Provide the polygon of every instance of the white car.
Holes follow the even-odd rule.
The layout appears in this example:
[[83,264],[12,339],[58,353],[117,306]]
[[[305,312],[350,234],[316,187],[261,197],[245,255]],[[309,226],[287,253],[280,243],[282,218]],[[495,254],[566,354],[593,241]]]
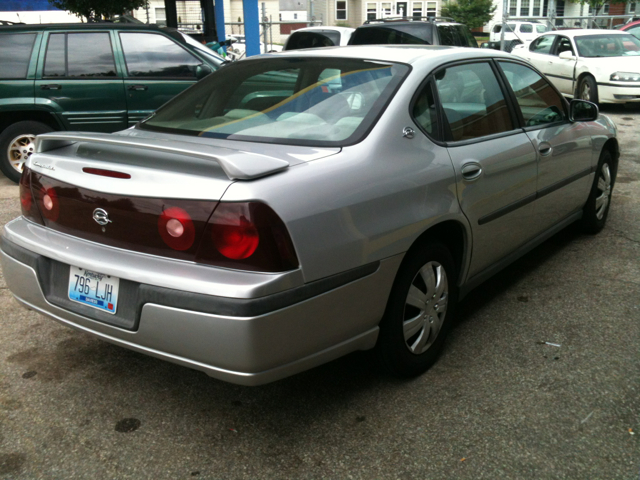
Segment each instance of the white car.
[[[511,42],[518,39],[523,44],[533,40],[538,36],[549,31],[548,25],[536,22],[528,22],[515,21],[506,23],[506,28],[504,34],[505,42]],[[502,33],[502,23],[497,23],[490,29],[490,42],[500,42]]]
[[[227,39],[232,39],[233,41],[232,45],[228,48],[227,53],[231,53],[230,57],[235,57],[231,59],[238,59],[242,58],[246,56],[246,38],[244,34],[230,34]],[[260,45],[260,53],[270,53],[282,51],[283,47],[281,45],[271,44],[264,44],[261,40]]]
[[355,29],[347,27],[325,26],[317,26],[304,28],[292,32],[284,46],[284,50],[292,50],[332,46],[346,46],[351,36]]
[[581,29],[554,32],[542,35],[529,44],[513,50],[512,54],[526,59],[546,75],[562,94],[570,98],[578,98],[596,103],[615,103],[640,102],[640,41],[633,35],[615,30],[593,30]]

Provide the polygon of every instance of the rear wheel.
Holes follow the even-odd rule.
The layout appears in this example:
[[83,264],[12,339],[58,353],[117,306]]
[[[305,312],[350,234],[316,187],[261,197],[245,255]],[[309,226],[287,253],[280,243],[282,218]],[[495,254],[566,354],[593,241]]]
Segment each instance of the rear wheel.
[[597,233],[603,229],[608,215],[613,187],[615,182],[616,169],[613,163],[612,156],[609,150],[603,150],[600,156],[593,184],[587,201],[583,210],[582,226],[584,231],[588,233]]
[[456,299],[456,278],[453,259],[447,248],[440,243],[430,243],[414,251],[404,260],[395,280],[384,317],[380,325],[380,332],[376,348],[379,360],[389,372],[398,377],[414,377],[426,371],[436,360],[442,348],[450,326]]
[[585,75],[580,81],[578,85],[577,97],[580,99],[589,101],[598,104],[598,90],[597,85],[594,78],[589,75]]
[[19,181],[25,163],[28,159],[35,151],[35,137],[39,134],[51,132],[53,130],[47,125],[39,122],[31,121],[21,121],[7,127],[0,134],[0,170],[11,180],[17,183]]

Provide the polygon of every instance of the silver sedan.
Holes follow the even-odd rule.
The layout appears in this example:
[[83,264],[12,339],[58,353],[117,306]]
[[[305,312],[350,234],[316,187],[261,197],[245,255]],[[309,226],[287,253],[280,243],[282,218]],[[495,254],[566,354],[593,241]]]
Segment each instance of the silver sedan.
[[381,365],[399,377],[420,375],[436,361],[454,317],[456,303],[471,289],[555,233],[575,222],[594,234],[605,226],[619,154],[615,125],[586,100],[567,101],[536,69],[518,58],[495,51],[425,46],[366,46],[296,51],[253,58],[224,67],[184,92],[134,128],[115,134],[50,133],[37,137],[37,151],[27,163],[20,183],[22,216],[6,225],[1,244],[3,272],[17,301],[61,323],[122,346],[205,372],[215,378],[251,386],[280,379],[357,350],[374,349]]

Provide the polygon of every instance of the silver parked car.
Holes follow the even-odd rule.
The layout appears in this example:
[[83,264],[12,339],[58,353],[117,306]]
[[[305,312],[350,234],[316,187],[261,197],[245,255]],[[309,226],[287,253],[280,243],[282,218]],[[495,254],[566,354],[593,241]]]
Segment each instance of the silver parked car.
[[230,382],[254,386],[285,377],[357,350],[375,349],[382,364],[398,377],[422,374],[436,359],[452,322],[456,302],[472,288],[567,225],[578,221],[587,231],[598,232],[606,221],[619,156],[615,125],[591,103],[576,99],[569,104],[539,72],[518,58],[491,50],[414,46],[364,46],[291,52],[251,58],[225,67],[184,92],[134,128],[116,134],[56,133],[41,135],[21,179],[22,216],[6,225],[1,244],[3,270],[8,286],[20,303],[57,321],[119,345],[189,367]]

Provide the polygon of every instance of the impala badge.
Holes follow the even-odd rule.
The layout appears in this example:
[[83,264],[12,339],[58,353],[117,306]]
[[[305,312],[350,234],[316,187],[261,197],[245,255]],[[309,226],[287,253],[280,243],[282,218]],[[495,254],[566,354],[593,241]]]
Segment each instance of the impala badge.
[[93,212],[93,219],[100,225],[104,226],[108,224],[113,222],[109,219],[107,211],[101,208],[96,208]]

